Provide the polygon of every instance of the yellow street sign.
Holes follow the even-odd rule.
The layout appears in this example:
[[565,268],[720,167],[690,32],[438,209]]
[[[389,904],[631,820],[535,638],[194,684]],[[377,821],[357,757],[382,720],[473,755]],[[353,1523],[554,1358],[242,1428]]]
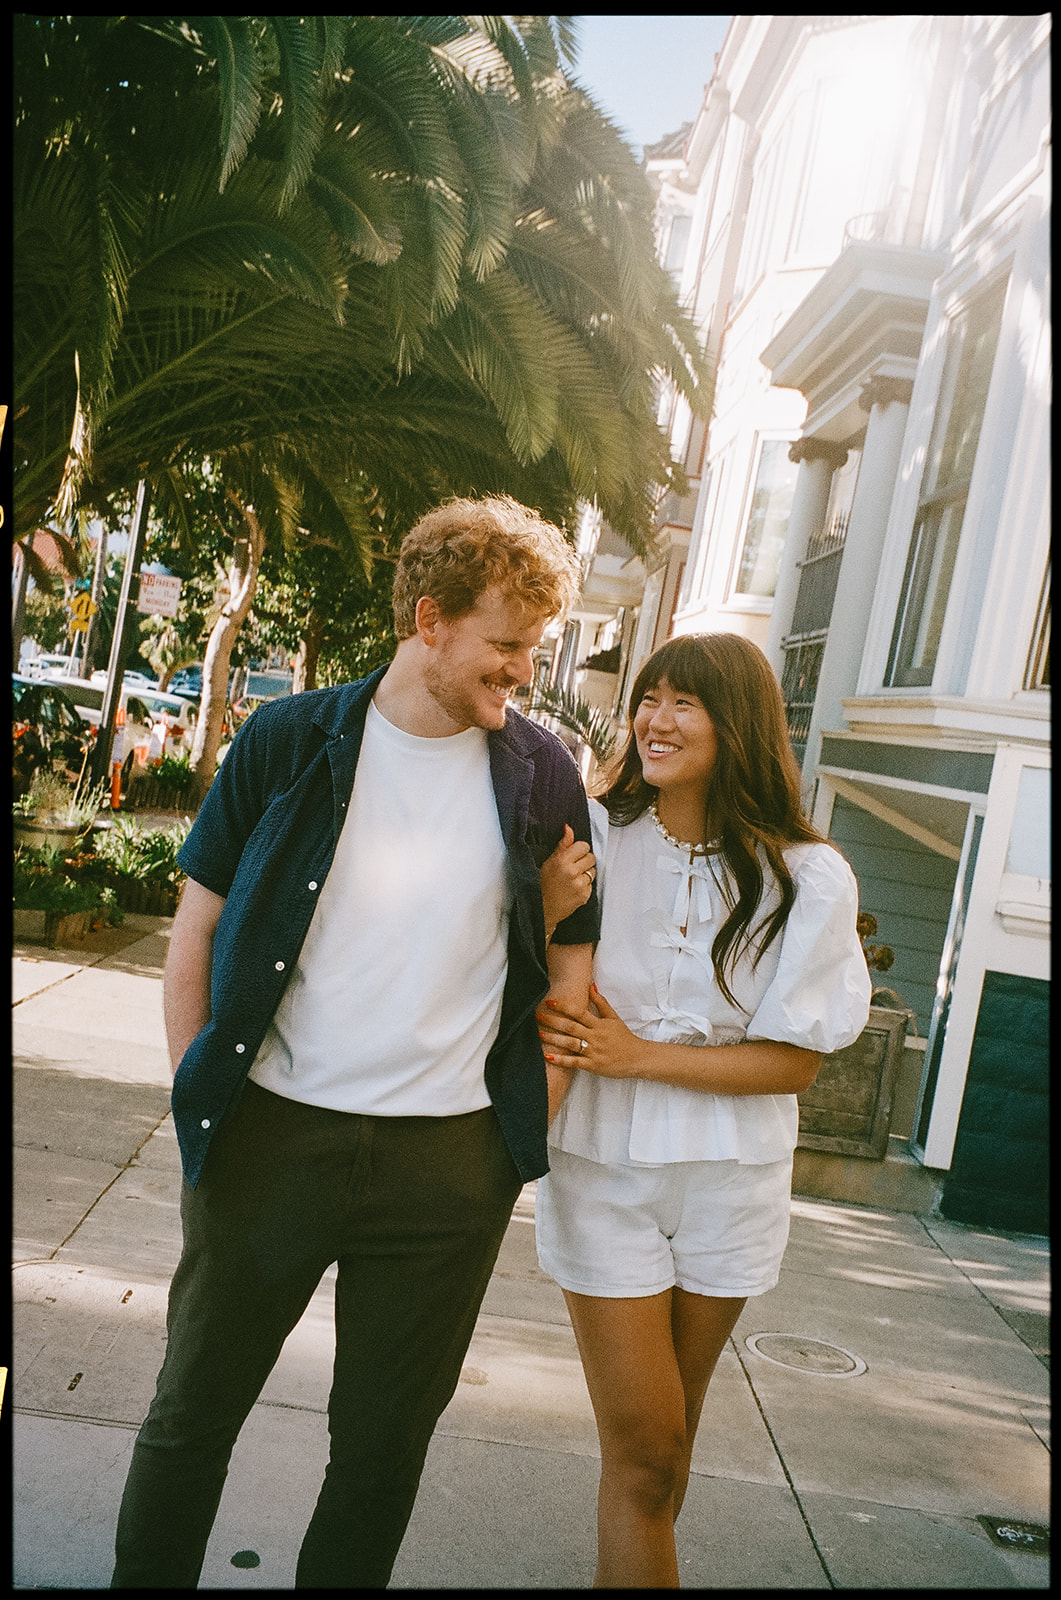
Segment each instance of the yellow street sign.
[[69,605],[74,619],[71,626],[73,631],[87,631],[91,617],[98,609],[87,590],[76,593]]

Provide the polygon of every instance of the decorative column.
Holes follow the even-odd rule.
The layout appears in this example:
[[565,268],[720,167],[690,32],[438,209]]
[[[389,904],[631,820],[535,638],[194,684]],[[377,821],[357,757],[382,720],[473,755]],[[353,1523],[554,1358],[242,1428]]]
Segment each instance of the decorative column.
[[768,631],[765,652],[779,679],[782,675],[784,660],[781,643],[790,630],[799,586],[799,568],[806,555],[809,537],[823,526],[833,474],[846,462],[848,451],[840,445],[811,437],[795,440],[789,451],[789,459],[799,466],[778,573]]
[[840,729],[843,724],[842,698],[854,694],[867,636],[887,525],[900,462],[912,388],[911,381],[878,375],[863,387],[858,401],[869,417],[803,763],[805,785],[812,784],[819,757],[822,730]]

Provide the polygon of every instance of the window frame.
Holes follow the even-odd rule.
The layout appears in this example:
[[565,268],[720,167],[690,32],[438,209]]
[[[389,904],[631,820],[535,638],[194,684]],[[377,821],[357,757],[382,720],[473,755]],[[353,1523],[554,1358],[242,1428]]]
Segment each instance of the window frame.
[[[996,370],[1010,282],[1008,270],[981,284],[960,302],[949,317],[941,379],[893,622],[883,682],[887,689],[913,690],[931,688],[935,681],[970,492]],[[961,471],[944,477],[948,447],[957,420],[975,416],[975,405],[960,413],[955,410],[963,372],[967,380],[965,388],[979,406],[971,457]],[[986,381],[980,386],[971,384],[965,358],[976,359],[975,341],[986,333],[992,337]],[[981,310],[985,314],[978,334],[974,319]],[[960,460],[960,446],[953,452]]]
[[[756,435],[752,470],[749,477],[745,503],[740,523],[740,537],[735,541],[726,599],[728,606],[745,610],[770,610],[776,593],[777,572],[775,573],[773,590],[766,594],[738,588],[747,550],[751,523],[766,447],[773,445],[782,446],[786,456],[794,440],[794,434],[769,432]],[[785,532],[780,541],[778,556],[778,572],[787,534],[787,525],[791,510],[791,499],[785,521]],[[792,494],[794,495],[798,466],[792,462]]]

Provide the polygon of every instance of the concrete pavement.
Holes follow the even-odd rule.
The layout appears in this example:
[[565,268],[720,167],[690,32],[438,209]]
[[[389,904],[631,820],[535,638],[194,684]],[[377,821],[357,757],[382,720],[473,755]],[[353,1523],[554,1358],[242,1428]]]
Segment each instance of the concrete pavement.
[[[709,1391],[677,1538],[683,1586],[691,1588],[1048,1588],[1050,1563],[1035,1529],[1049,1526],[1048,1242],[877,1209],[796,1197],[790,1247],[778,1288],[747,1305]],[[170,1114],[159,983],[170,921],[133,916],[74,952],[17,943],[14,964],[14,1344],[4,1404],[12,1414],[14,1446],[14,1588],[95,1589],[109,1584],[113,1530],[134,1434],[148,1405],[163,1352],[166,1288],[179,1251],[179,1160]],[[535,1264],[532,1185],[526,1186],[512,1220],[456,1394],[441,1421],[391,1586],[398,1588],[584,1588],[592,1583],[598,1454],[593,1418],[561,1293]],[[238,1443],[202,1579],[202,1588],[288,1588],[326,1461],[333,1280],[328,1274],[289,1341]]]

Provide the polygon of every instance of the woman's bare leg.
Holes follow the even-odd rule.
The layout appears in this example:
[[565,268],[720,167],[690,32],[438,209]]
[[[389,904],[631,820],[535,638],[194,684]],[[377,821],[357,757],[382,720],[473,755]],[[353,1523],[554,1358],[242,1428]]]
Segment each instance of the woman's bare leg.
[[648,1297],[613,1299],[565,1293],[595,1413],[601,1449],[601,1475],[598,1499],[598,1559],[594,1587],[679,1587],[673,1526],[684,1499],[694,1439],[711,1374],[745,1303],[743,1299],[708,1298],[677,1289]]
[[673,1528],[675,1487],[680,1477],[685,1438],[685,1398],[672,1338],[671,1291],[647,1297],[615,1299],[565,1293],[597,1422],[601,1451],[601,1475],[598,1498],[598,1562],[593,1587],[634,1588],[679,1587]]
[[676,1288],[672,1292],[672,1331],[674,1348],[685,1397],[685,1437],[681,1467],[674,1497],[674,1516],[676,1520],[684,1500],[690,1468],[692,1450],[708,1386],[720,1355],[746,1303],[746,1298],[707,1297]]

